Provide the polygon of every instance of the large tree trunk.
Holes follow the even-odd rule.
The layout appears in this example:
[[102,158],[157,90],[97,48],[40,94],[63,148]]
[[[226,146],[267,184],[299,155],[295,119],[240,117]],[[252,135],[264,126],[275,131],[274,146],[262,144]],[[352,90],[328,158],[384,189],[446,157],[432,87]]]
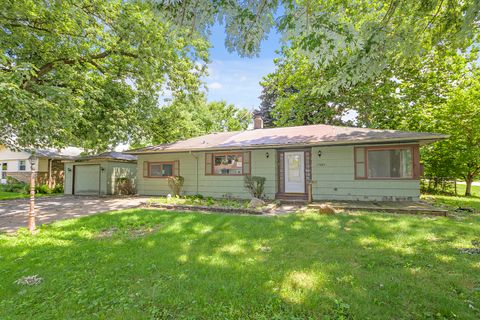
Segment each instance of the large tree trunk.
[[467,176],[466,180],[465,178],[466,183],[466,187],[465,196],[469,196],[473,195],[471,193],[471,189],[473,181],[473,177],[469,176]]

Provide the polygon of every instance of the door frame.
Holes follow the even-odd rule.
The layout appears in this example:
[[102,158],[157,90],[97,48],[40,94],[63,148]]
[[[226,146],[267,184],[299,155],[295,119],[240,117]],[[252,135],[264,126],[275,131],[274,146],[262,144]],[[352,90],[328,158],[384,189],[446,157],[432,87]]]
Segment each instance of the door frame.
[[73,167],[72,174],[73,172],[72,185],[72,195],[75,195],[75,186],[76,168],[78,166],[98,166],[99,168],[99,187],[98,194],[100,197],[101,193],[101,180],[102,176],[101,171],[101,164],[97,163],[98,164],[76,164],[72,165]]
[[[307,197],[308,189],[308,183],[312,178],[311,152],[311,148],[287,148],[283,149],[277,149],[277,168],[276,172],[277,176],[277,187],[276,198],[280,198],[283,196],[292,196]],[[285,156],[284,156],[286,152],[304,152],[304,193],[285,192]]]

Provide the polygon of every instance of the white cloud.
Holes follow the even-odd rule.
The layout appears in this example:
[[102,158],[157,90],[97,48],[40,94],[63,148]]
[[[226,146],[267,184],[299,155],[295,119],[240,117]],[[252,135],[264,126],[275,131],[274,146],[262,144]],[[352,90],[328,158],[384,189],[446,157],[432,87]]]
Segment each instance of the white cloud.
[[208,87],[210,89],[220,89],[224,86],[219,82],[213,82],[209,84]]

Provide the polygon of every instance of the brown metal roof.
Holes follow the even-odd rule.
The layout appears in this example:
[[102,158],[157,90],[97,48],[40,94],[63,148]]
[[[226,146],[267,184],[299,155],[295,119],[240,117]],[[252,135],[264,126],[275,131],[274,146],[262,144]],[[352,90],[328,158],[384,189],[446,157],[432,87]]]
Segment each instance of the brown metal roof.
[[126,151],[133,154],[142,153],[177,152],[184,151],[220,150],[223,149],[247,149],[273,147],[327,145],[344,144],[355,144],[379,142],[426,141],[434,141],[448,138],[447,135],[431,133],[399,131],[397,130],[380,130],[364,128],[346,127],[323,125],[309,125],[307,126],[283,127],[279,128],[257,129],[244,131],[215,133],[189,139],[168,144],[164,144]]

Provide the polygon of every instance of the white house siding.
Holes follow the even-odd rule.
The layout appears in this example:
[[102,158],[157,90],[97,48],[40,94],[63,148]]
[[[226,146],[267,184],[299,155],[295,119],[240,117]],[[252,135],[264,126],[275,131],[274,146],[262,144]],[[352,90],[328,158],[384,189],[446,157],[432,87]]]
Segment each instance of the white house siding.
[[[7,172],[19,172],[19,160],[26,160],[26,171],[30,171],[30,164],[29,160],[30,154],[26,152],[18,152],[7,149],[0,149],[0,163],[7,163]],[[39,159],[36,165],[36,169],[38,172],[40,160],[45,160],[47,159]],[[41,170],[41,163],[40,168]]]
[[[145,161],[151,162],[174,161],[179,161],[179,174],[185,178],[183,192],[188,195],[199,194],[216,198],[228,197],[243,198],[248,199],[250,196],[244,187],[244,176],[235,176],[205,175],[205,152],[198,152],[189,153],[180,153],[156,154],[138,155],[138,168],[137,166],[138,177],[137,190],[140,195],[165,195],[171,193],[167,179],[157,178],[149,178],[143,176],[143,165]],[[254,176],[261,176],[266,178],[265,189],[265,194],[267,198],[273,199],[276,191],[276,152],[273,148],[264,150],[251,150],[251,174]],[[197,158],[198,160],[198,175],[197,172]],[[230,152],[239,150],[228,150]]]
[[[312,148],[312,178],[314,182],[312,190],[314,200],[343,200],[378,201],[401,200],[418,200],[420,195],[420,189],[419,180],[356,180],[354,176],[354,146],[332,146],[330,147],[316,147]],[[318,150],[322,153],[321,157],[318,156]]]

